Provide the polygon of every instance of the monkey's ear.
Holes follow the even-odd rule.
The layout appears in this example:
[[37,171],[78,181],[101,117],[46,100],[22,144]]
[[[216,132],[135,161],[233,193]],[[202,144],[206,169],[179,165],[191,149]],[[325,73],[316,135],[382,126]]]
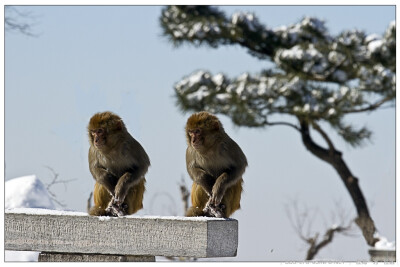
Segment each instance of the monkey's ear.
[[220,130],[220,124],[216,121],[217,122],[213,122],[213,129],[217,131]]
[[123,129],[123,123],[121,119],[119,121],[118,119],[115,123],[115,130],[119,130],[118,131]]

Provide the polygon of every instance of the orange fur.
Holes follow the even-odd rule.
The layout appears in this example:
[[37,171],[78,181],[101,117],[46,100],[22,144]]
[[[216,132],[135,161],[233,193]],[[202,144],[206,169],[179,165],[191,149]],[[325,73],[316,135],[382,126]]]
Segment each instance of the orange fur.
[[[236,210],[240,209],[241,194],[243,190],[243,179],[240,179],[236,184],[229,188],[227,190],[223,198],[221,203],[226,207],[225,211],[225,215],[228,219]],[[201,186],[193,182],[192,186],[191,197],[192,207],[189,208],[185,215],[190,217],[195,216],[205,216],[203,210],[209,198],[208,196]]]
[[223,128],[222,125],[217,117],[212,114],[205,111],[204,111],[193,114],[189,117],[186,126],[186,130],[198,128],[211,130],[213,129],[218,130]]
[[[143,197],[145,190],[145,179],[142,179],[138,184],[132,187],[129,191],[124,203],[128,205],[127,215],[136,213],[139,210],[143,208]],[[96,182],[94,190],[94,205],[90,210],[89,214],[95,216],[105,216],[107,215],[105,211],[108,205],[111,200],[111,196],[107,190],[100,184]]]

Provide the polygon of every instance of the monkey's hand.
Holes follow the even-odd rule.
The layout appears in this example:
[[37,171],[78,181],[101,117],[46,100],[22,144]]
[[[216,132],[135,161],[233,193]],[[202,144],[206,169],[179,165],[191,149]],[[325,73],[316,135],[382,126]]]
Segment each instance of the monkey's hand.
[[107,208],[106,209],[107,215],[117,217],[124,216],[128,213],[126,213],[127,205],[118,200],[119,199],[112,198]]

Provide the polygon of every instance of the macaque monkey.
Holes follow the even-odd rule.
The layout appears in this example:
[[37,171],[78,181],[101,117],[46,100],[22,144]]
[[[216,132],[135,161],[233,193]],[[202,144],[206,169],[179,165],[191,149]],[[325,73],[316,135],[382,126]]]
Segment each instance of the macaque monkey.
[[108,112],[94,114],[89,122],[88,129],[89,139],[90,145],[88,158],[90,171],[96,181],[94,189],[94,205],[89,212],[90,215],[99,216],[122,216],[132,214],[136,212],[143,207],[142,202],[145,189],[145,175],[150,165],[150,161],[148,156],[143,148],[128,132],[121,118],[115,114]]
[[247,166],[247,161],[246,157],[239,146],[225,132],[221,123],[217,117],[205,111],[191,115],[188,119],[185,130],[187,142],[186,159],[187,170],[193,181],[191,196],[192,205],[186,213],[186,216],[204,216],[229,218],[233,212],[240,208],[240,201],[243,181],[242,176]]

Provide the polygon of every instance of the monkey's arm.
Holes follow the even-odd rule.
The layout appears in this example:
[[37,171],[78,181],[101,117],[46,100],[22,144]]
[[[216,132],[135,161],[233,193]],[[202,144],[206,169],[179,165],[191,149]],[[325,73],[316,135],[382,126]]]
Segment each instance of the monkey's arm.
[[136,168],[130,170],[126,172],[119,178],[117,183],[115,187],[115,193],[113,202],[117,204],[122,204],[125,199],[127,195],[129,190],[134,186],[139,183],[141,179],[143,179],[146,172],[147,172],[147,168]]
[[193,181],[201,186],[210,197],[212,194],[212,189],[214,185],[216,179],[209,175],[202,169],[198,167],[190,166],[188,166],[188,172]]
[[99,183],[106,188],[110,195],[114,196],[115,184],[115,180],[116,180],[115,176],[108,171],[103,167],[96,165],[98,166],[90,166],[90,171],[95,180]]
[[241,179],[244,172],[247,166],[247,160],[243,152],[237,144],[231,139],[227,136],[227,143],[221,143],[219,150],[220,154],[231,162],[217,179],[212,189],[212,194],[209,203],[213,205],[218,206],[221,202],[224,196],[227,189],[237,183]]
[[231,168],[224,172],[217,178],[215,183],[212,189],[212,193],[209,202],[211,204],[217,206],[221,203],[222,199],[224,196],[227,189],[235,184],[240,179],[241,179],[244,172],[244,167],[231,167]]
[[192,180],[203,188],[208,195],[211,196],[212,192],[212,188],[215,182],[215,178],[207,174],[207,172],[202,168],[196,164],[196,159],[195,161],[197,155],[191,147],[189,146],[186,151],[186,165],[188,173]]

